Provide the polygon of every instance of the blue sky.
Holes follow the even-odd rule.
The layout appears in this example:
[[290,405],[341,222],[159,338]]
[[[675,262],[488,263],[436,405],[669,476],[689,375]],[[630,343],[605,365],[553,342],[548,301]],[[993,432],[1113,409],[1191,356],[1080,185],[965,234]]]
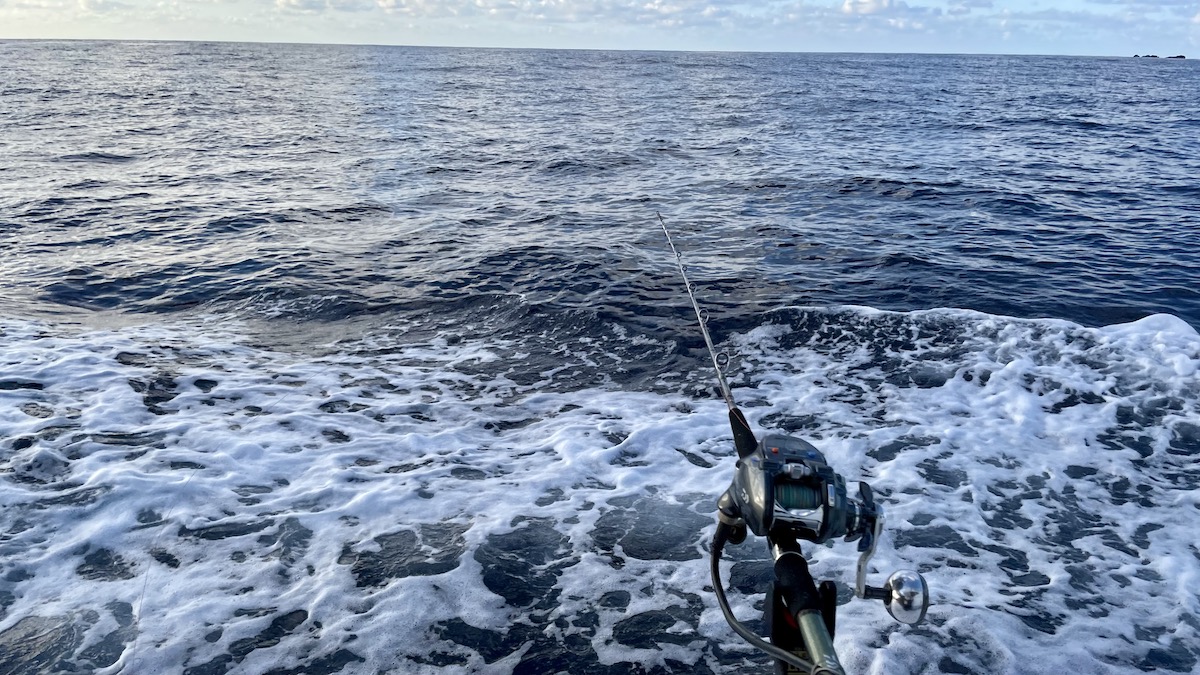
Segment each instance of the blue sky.
[[0,38],[80,38],[263,41],[515,47],[561,47],[636,49],[1063,54],[1125,56],[1140,53],[1200,55],[1200,0],[761,0],[755,3],[738,0],[0,0]]

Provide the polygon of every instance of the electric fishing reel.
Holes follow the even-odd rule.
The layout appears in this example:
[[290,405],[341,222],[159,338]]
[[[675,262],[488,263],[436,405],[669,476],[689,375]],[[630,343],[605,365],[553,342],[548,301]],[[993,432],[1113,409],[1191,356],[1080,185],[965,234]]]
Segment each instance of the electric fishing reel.
[[869,485],[860,482],[860,500],[848,497],[845,480],[830,467],[823,454],[806,441],[795,437],[774,434],[765,436],[749,456],[739,459],[733,484],[721,499],[721,512],[731,516],[740,517],[756,536],[790,536],[820,544],[842,535],[846,541],[853,541],[864,536],[871,537],[878,514]]
[[736,407],[730,415],[739,455],[732,484],[718,501],[719,520],[727,529],[728,542],[739,545],[745,538],[747,529],[773,543],[797,539],[823,544],[839,536],[846,542],[858,541],[859,560],[855,588],[857,597],[884,600],[889,613],[901,623],[915,624],[923,619],[929,603],[927,583],[919,573],[911,571],[896,572],[883,587],[872,587],[865,583],[866,568],[882,530],[884,515],[868,483],[860,481],[857,499],[848,495],[845,479],[830,466],[822,453],[804,439],[772,433],[764,436],[749,453],[744,453],[754,437]]
[[[729,415],[739,456],[732,483],[718,501],[718,526],[712,549],[712,573],[718,601],[728,621],[737,633],[775,658],[777,674],[845,675],[832,644],[836,621],[836,587],[829,580],[816,586],[797,542],[801,540],[821,544],[840,536],[847,542],[858,541],[859,556],[855,593],[858,598],[881,599],[890,615],[901,623],[916,624],[923,619],[929,604],[928,584],[918,572],[903,571],[893,574],[882,588],[866,585],[867,566],[883,528],[884,514],[869,485],[861,481],[857,498],[848,496],[845,479],[832,468],[822,453],[805,440],[780,434],[765,435],[757,444],[741,412],[734,406]],[[730,612],[720,583],[718,563],[725,543],[740,544],[745,540],[748,530],[767,539],[775,564],[775,580],[769,585],[766,624],[770,631],[770,644],[744,627]]]

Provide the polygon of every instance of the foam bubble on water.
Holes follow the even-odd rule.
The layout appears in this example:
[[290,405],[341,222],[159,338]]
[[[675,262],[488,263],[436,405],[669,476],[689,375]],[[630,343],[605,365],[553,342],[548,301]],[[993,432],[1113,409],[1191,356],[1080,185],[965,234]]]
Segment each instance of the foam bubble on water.
[[[676,464],[681,456],[656,438],[655,427],[674,426],[686,442],[706,434],[675,419],[672,399],[613,391],[586,390],[553,397],[516,387],[505,376],[469,377],[455,369],[496,360],[487,345],[420,344],[393,356],[364,358],[341,354],[309,361],[189,334],[150,330],[140,335],[103,333],[7,343],[7,368],[35,376],[43,388],[25,396],[52,410],[80,408],[75,418],[28,419],[14,409],[5,421],[12,435],[29,434],[34,446],[69,455],[49,492],[71,495],[80,480],[99,492],[87,505],[67,503],[44,509],[21,487],[5,491],[11,505],[33,521],[10,542],[10,564],[34,576],[18,585],[10,616],[41,614],[69,616],[77,607],[81,577],[98,576],[99,590],[137,608],[139,634],[136,653],[125,658],[147,668],[212,663],[231,657],[251,668],[258,643],[304,641],[299,635],[273,635],[274,619],[302,610],[310,621],[360,636],[351,643],[355,654],[376,663],[415,658],[446,648],[470,670],[480,657],[428,634],[437,623],[459,618],[478,628],[504,632],[520,614],[489,589],[471,552],[485,549],[490,536],[522,531],[521,516],[537,520],[541,537],[564,535],[558,552],[592,549],[591,533],[610,495],[639,495],[679,479],[659,470],[627,471],[614,466]],[[525,547],[517,540],[515,552],[497,546],[494,554],[530,568],[515,573],[539,576],[521,557],[545,555],[539,540]],[[178,640],[183,626],[209,626],[211,641]],[[700,531],[681,544],[699,558]],[[710,491],[720,482],[692,477],[696,489]],[[100,551],[93,571],[79,560]],[[555,575],[530,582],[548,590]],[[70,432],[45,434],[62,421]],[[633,408],[643,417],[621,419]]]
[[[0,637],[34,617],[64,628],[60,658],[79,667],[154,671],[234,667],[249,672],[305,667],[316,671],[509,672],[529,658],[548,671],[636,663],[672,670],[731,671],[764,661],[727,629],[709,590],[706,544],[712,536],[715,501],[732,477],[728,429],[722,402],[692,399],[669,388],[628,392],[615,385],[564,387],[557,375],[521,373],[523,345],[509,340],[409,339],[403,330],[379,332],[303,355],[255,348],[235,327],[159,326],[76,334],[30,323],[3,323],[0,423],[5,439]],[[868,479],[888,512],[888,529],[871,572],[876,585],[895,567],[917,567],[929,578],[935,604],[924,627],[898,627],[876,602],[851,601],[839,611],[838,648],[852,672],[1046,672],[1071,667],[1113,673],[1195,664],[1197,551],[1190,535],[1200,488],[1194,465],[1200,431],[1194,370],[1200,361],[1200,337],[1168,316],[1094,331],[1058,321],[1020,321],[950,310],[903,315],[860,309],[791,309],[732,341],[742,361],[735,392],[755,427],[799,434],[813,441],[848,480]],[[729,548],[722,569],[736,614],[749,621],[761,614],[762,541]],[[852,586],[856,552],[851,544],[812,548],[815,574]],[[577,342],[563,347],[563,368],[609,358]],[[684,383],[708,382],[703,371],[685,374]]]
[[[1198,623],[1196,597],[1180,584],[1200,570],[1190,527],[1197,513],[1181,507],[1200,485],[1194,469],[1195,441],[1171,445],[1180,431],[1195,427],[1198,410],[1195,381],[1188,376],[1200,362],[1200,340],[1192,329],[1173,317],[1154,317],[1129,325],[1091,331],[1063,322],[1002,320],[969,313],[941,311],[889,317],[877,312],[842,317],[838,323],[877,322],[896,330],[891,345],[860,343],[861,332],[848,333],[843,345],[796,346],[789,324],[767,326],[745,337],[743,351],[753,370],[770,372],[755,390],[766,405],[752,409],[751,420],[807,414],[817,404],[823,411],[819,445],[842,472],[865,475],[883,496],[896,549],[884,549],[876,566],[915,565],[928,576],[935,597],[928,629],[944,647],[939,656],[974,671],[1051,672],[1069,663],[1062,643],[1069,637],[1077,664],[1101,672],[1135,663],[1196,663],[1190,649]],[[875,628],[838,643],[850,652],[858,642],[877,643],[885,629]],[[850,570],[849,556],[820,549],[816,558],[839,570]],[[1021,646],[1022,661],[1016,664],[994,645]],[[958,626],[972,615],[979,623],[968,633]],[[924,365],[932,356],[938,373],[931,377]],[[862,610],[848,605],[845,623]],[[875,417],[873,426],[853,423]]]

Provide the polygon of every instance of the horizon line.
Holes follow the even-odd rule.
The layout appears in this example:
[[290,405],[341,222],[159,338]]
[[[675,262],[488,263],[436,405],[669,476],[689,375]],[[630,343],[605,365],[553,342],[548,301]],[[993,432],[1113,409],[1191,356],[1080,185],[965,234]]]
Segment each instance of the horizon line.
[[524,47],[481,45],[380,43],[370,42],[310,42],[279,40],[171,39],[141,38],[18,37],[0,37],[0,42],[92,42],[190,44],[227,44],[395,48],[531,51],[621,52],[668,53],[773,54],[933,56],[991,56],[1124,59],[1129,58],[1157,58],[1165,60],[1188,60],[1183,54],[1164,57],[1153,54],[1136,53],[1129,55],[1103,54],[1068,54],[1001,52],[920,52],[785,50],[705,49],[606,48],[590,47],[544,47],[532,46]]

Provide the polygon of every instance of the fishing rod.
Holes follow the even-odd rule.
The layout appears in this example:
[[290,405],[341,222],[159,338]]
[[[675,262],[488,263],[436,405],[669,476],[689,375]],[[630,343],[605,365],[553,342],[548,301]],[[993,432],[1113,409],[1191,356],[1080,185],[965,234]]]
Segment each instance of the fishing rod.
[[[882,600],[891,616],[902,623],[917,624],[924,618],[929,604],[928,584],[918,572],[905,570],[894,573],[881,588],[866,584],[867,566],[882,532],[884,513],[868,484],[860,481],[858,498],[848,495],[845,479],[830,467],[824,455],[806,440],[781,434],[766,434],[759,442],[734,400],[723,370],[729,358],[716,350],[707,327],[708,313],[701,309],[680,252],[676,248],[661,213],[656,213],[679,269],[717,375],[721,393],[727,405],[737,458],[732,484],[718,499],[718,523],[709,554],[713,589],[724,617],[735,633],[774,659],[776,674],[846,675],[832,642],[836,627],[837,589],[833,581],[814,582],[798,542],[821,544],[840,536],[847,542],[857,541],[856,597]],[[746,540],[748,530],[766,539],[774,563],[774,580],[767,585],[764,624],[769,629],[769,642],[736,619],[728,603],[720,577],[719,563],[726,543],[737,545]]]
[[728,364],[728,356],[723,352],[716,351],[707,327],[708,317],[707,311],[701,309],[695,295],[695,287],[688,278],[681,253],[676,248],[661,213],[655,212],[676,261],[677,266],[698,321],[701,332],[716,373],[720,389],[728,408],[735,444],[741,457],[745,451],[752,450],[756,444],[755,437],[744,415],[736,405],[722,369]]

